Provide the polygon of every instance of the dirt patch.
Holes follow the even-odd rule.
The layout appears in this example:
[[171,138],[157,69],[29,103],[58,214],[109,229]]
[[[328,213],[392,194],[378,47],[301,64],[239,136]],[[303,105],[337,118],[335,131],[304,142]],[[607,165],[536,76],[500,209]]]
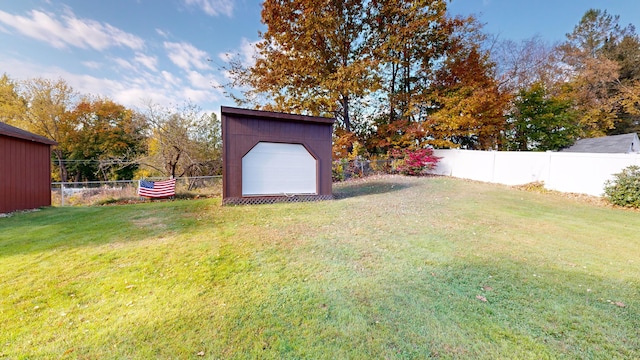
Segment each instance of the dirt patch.
[[133,219],[132,218],[131,223],[137,227],[142,228],[156,228],[154,229],[162,228],[166,228],[166,224],[163,223],[163,219],[159,217],[143,217],[145,218]]

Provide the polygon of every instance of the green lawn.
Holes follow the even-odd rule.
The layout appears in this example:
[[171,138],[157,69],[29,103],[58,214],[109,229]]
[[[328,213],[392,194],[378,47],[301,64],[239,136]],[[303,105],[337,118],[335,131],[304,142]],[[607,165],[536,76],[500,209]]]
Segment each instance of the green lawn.
[[589,359],[640,358],[640,213],[555,194],[528,192],[505,187],[442,177],[419,178],[385,177],[335,185],[334,192],[340,199],[326,202],[221,207],[219,199],[169,201],[130,205],[52,208],[0,218],[0,358],[124,359],[210,359],[256,358],[265,359],[422,359],[426,358],[523,359],[570,358]]

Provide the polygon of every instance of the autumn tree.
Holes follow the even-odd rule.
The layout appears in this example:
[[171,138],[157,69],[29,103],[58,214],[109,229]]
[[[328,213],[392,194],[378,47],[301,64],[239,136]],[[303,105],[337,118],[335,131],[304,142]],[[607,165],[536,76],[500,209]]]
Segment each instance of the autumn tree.
[[399,119],[416,121],[424,117],[425,113],[424,103],[419,98],[428,86],[432,69],[442,57],[450,36],[455,25],[459,25],[464,21],[460,19],[448,19],[446,15],[446,0],[377,0],[370,3],[370,21],[373,35],[369,39],[373,54],[378,63],[378,70],[383,86],[380,92],[385,99],[378,115],[378,123],[391,123]]
[[621,70],[625,69],[627,76],[635,76],[634,66],[640,65],[637,60],[626,55],[639,52],[632,47],[638,44],[633,26],[621,27],[619,23],[619,16],[612,16],[605,11],[589,9],[571,33],[567,34],[567,40],[558,48],[569,71],[567,75],[569,80],[564,87],[565,93],[574,100],[580,115],[580,124],[583,137],[601,136],[614,131],[616,124],[622,113],[633,111],[635,106],[629,106],[628,99],[634,97],[638,88],[635,80],[621,78]]
[[428,145],[427,140],[427,133],[425,125],[422,121],[412,121],[406,119],[398,119],[388,123],[384,120],[376,122],[376,132],[367,137],[365,143],[369,151],[374,154],[387,155],[394,149],[416,149],[424,147]]
[[615,126],[606,133],[612,135],[634,132],[640,132],[640,38],[635,33],[624,35],[620,42],[610,47],[606,47],[605,53],[608,58],[616,62],[618,66],[618,78],[612,87],[613,103],[613,109],[616,115]]
[[[448,18],[446,11],[447,0],[345,0],[266,0],[263,5],[262,20],[267,27],[258,46],[255,65],[245,68],[238,62],[233,63],[230,72],[234,80],[232,85],[246,88],[240,103],[251,104],[262,109],[319,115],[334,114],[346,132],[338,137],[348,153],[350,148],[342,143],[350,138],[352,130],[374,153],[386,153],[390,148],[407,146],[420,147],[429,142],[457,147],[464,138],[473,139],[469,146],[487,148],[498,147],[504,99],[495,82],[492,66],[485,52],[469,44],[482,39],[477,37],[479,25],[471,18]],[[371,100],[378,101],[381,106],[354,121],[354,109],[372,108]],[[453,124],[464,120],[467,124]]]
[[[358,0],[267,0],[263,2],[262,21],[267,27],[266,31],[260,34],[262,40],[257,46],[258,54],[254,65],[246,69],[236,62],[229,71],[234,79],[233,85],[246,88],[243,100],[263,109],[315,115],[331,115],[336,117],[347,130],[352,130],[351,104],[361,100],[378,86],[378,78],[373,70],[376,64],[366,45],[370,32],[367,22],[366,2]],[[266,104],[260,102],[261,97],[266,98]]]
[[192,104],[186,104],[181,108],[175,109],[154,104],[147,104],[145,115],[150,128],[150,133],[148,143],[148,153],[139,159],[139,163],[145,170],[142,174],[161,174],[168,177],[197,176],[219,175],[221,168],[221,142],[220,123],[215,114],[202,113],[198,107]]
[[10,79],[5,72],[0,79],[0,122],[9,123],[15,122],[24,117],[26,110],[25,100],[21,97],[18,91],[18,84]]
[[77,95],[71,86],[61,79],[55,81],[43,78],[32,78],[19,83],[19,93],[25,104],[25,110],[23,115],[8,122],[13,125],[58,142],[58,145],[53,147],[52,152],[56,159],[56,164],[59,169],[59,179],[67,182],[67,170],[64,160],[66,156],[66,144],[69,144],[69,139],[78,126],[68,114]]
[[427,94],[432,111],[425,121],[430,144],[437,147],[459,147],[471,149],[501,149],[501,134],[505,127],[505,114],[510,96],[499,89],[499,85],[495,75],[495,64],[490,60],[489,52],[481,48],[483,36],[477,23],[469,22],[466,26],[458,29],[451,39],[451,43],[446,52],[440,68],[435,71],[434,79]]
[[77,124],[77,129],[70,137],[70,143],[66,145],[68,151],[67,160],[67,169],[69,176],[76,181],[132,179],[135,171],[138,167],[135,159],[145,151],[145,132],[146,124],[143,118],[134,111],[107,98],[84,98],[67,114],[73,124]]

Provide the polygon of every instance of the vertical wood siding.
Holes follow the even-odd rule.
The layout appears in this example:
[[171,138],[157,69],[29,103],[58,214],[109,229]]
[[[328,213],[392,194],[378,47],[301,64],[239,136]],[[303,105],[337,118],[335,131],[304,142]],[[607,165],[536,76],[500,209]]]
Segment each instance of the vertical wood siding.
[[223,199],[242,197],[242,158],[259,142],[291,143],[303,145],[317,161],[318,165],[318,196],[332,196],[331,159],[331,148],[333,119],[310,117],[288,114],[283,114],[222,107],[222,114],[223,155],[224,159],[223,172]]
[[0,135],[0,213],[4,213],[18,210],[31,209],[51,205],[51,179],[50,146],[46,144]]

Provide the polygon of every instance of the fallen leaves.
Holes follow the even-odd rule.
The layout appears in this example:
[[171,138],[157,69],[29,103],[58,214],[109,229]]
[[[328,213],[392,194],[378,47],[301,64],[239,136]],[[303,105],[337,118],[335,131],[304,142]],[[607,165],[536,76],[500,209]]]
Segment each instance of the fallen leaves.
[[626,304],[620,301],[617,301],[607,300],[607,302],[613,305],[620,307],[626,307]]
[[476,299],[477,299],[483,302],[487,302],[487,301],[486,297],[485,297],[481,295],[476,295]]

